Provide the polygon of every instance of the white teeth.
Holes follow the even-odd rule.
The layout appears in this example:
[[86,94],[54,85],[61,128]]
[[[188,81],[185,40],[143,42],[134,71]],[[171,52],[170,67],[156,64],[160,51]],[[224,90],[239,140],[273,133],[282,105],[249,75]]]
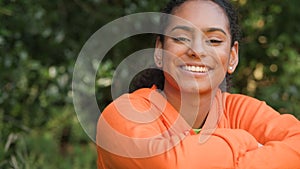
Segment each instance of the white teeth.
[[208,72],[208,68],[206,67],[200,66],[202,67],[198,66],[183,66],[182,68],[187,71],[198,72],[203,73]]

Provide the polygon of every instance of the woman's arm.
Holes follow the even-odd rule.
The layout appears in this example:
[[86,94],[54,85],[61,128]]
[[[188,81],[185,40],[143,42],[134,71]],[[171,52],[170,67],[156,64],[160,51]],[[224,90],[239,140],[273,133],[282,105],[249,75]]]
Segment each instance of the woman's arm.
[[233,95],[226,98],[227,105],[226,115],[231,117],[231,128],[235,128],[244,129],[256,138],[263,146],[260,148],[246,153],[245,156],[239,158],[238,163],[239,168],[249,168],[253,169],[258,168],[266,168],[270,169],[277,168],[300,168],[300,123],[294,116],[287,114],[281,115],[263,102],[257,100],[252,98],[240,95]]
[[[157,112],[149,111],[147,113],[153,114],[153,117],[157,116],[155,120],[142,123],[131,117],[126,117],[124,112],[140,110],[138,113],[149,108],[148,102],[140,98],[131,98],[130,103],[121,99],[128,99],[128,97],[123,97],[106,108],[99,119],[97,130],[98,158],[98,168],[131,168],[153,168],[157,169],[164,168],[180,169],[209,168],[234,168],[238,161],[239,157],[243,156],[248,152],[257,149],[258,145],[256,140],[244,130],[236,129],[216,129],[205,143],[200,143],[199,139],[204,133],[198,135],[194,135],[184,120],[177,114],[177,119],[171,120],[163,113],[158,117]],[[121,101],[119,106],[114,105],[119,101]],[[153,106],[151,110],[156,110]]]

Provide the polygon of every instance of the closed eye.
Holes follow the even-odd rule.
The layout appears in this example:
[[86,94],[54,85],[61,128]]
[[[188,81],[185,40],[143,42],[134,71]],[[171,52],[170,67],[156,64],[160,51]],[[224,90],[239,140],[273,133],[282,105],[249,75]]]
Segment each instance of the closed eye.
[[215,46],[220,44],[224,41],[216,39],[215,39],[209,39],[211,40],[207,40],[206,43],[208,43],[210,45]]
[[173,40],[177,42],[190,42],[191,40],[187,38],[183,37],[174,37]]
[[213,39],[208,41],[211,43],[222,43],[222,41],[221,40],[217,40]]

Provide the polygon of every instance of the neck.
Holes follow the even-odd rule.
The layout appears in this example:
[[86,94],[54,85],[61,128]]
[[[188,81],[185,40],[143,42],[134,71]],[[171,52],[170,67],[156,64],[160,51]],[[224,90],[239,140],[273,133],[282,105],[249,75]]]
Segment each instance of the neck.
[[196,93],[198,92],[181,92],[179,89],[165,83],[164,90],[164,92],[168,101],[181,115],[189,125],[193,128],[201,128],[204,124],[209,111],[216,92]]

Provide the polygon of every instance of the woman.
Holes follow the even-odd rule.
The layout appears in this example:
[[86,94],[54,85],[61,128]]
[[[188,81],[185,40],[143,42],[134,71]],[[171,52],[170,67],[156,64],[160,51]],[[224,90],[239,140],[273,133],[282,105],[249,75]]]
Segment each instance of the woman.
[[[222,92],[220,86],[227,75],[233,73],[238,63],[238,31],[236,15],[228,0],[178,0],[169,2],[165,12],[183,19],[163,18],[163,29],[166,36],[161,35],[157,38],[154,59],[156,66],[163,71],[151,71],[156,72],[154,80],[149,83],[134,85],[138,88],[144,86],[130,94],[126,94],[117,99],[106,108],[99,119],[97,130],[98,158],[98,168],[130,168],[168,168],[172,169],[179,168],[189,169],[198,168],[294,168],[300,168],[300,122],[291,115],[281,115],[263,102],[246,96]],[[141,77],[142,82],[149,78]],[[154,77],[154,75],[150,73],[150,77]]]

